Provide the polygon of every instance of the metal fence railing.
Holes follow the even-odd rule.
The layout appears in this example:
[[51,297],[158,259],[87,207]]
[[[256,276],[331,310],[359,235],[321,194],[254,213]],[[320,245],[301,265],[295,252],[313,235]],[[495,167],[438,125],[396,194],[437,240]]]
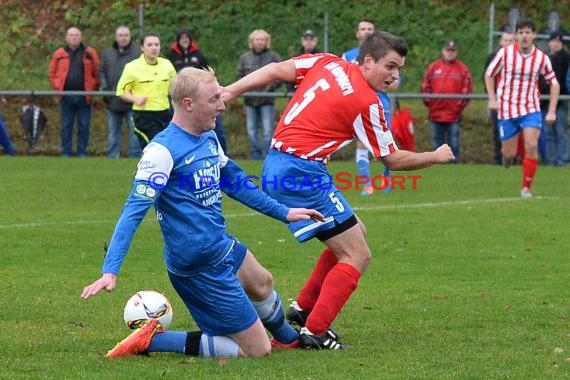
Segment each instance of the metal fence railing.
[[[61,91],[39,90],[0,90],[0,97],[18,97],[27,98],[28,105],[23,104],[22,112],[17,110],[15,102],[11,102],[9,124],[12,134],[17,130],[18,119],[23,114],[24,108],[30,105],[41,104],[38,100],[40,98],[47,98],[57,96],[74,96],[81,95],[99,97],[116,95],[111,91]],[[392,101],[392,105],[395,109],[398,100],[404,100],[406,99],[420,101],[425,98],[434,99],[468,99],[480,102],[487,102],[487,95],[483,93],[466,95],[464,94],[439,94],[411,93],[389,92],[389,96]],[[97,110],[97,114],[92,115],[94,120],[98,117],[98,121],[94,126],[94,131],[93,138],[90,142],[90,149],[97,154],[104,154],[107,146],[106,121],[105,122],[106,115]],[[59,144],[57,133],[51,133],[46,140],[45,135],[41,139],[42,143],[38,149],[44,154],[58,154]],[[250,92],[243,95],[243,97],[268,97],[288,99],[295,93],[283,91],[281,92],[268,93],[262,92]],[[426,115],[422,114],[417,120],[416,137],[425,144],[429,134],[428,129],[421,127],[428,125],[424,123]],[[233,128],[233,135],[234,143],[238,141],[238,151],[246,155],[246,149],[242,147],[243,143],[247,145],[244,129]],[[32,148],[39,139],[27,137],[21,138],[22,132],[13,134],[20,137],[17,142],[21,147],[23,141],[27,141],[30,146],[24,154],[32,154]],[[476,161],[482,161],[480,151],[475,154],[464,154],[466,162]],[[471,117],[471,125],[477,127],[482,123],[489,124],[478,116]],[[482,128],[471,128],[472,131],[476,130],[476,132],[466,132],[465,136],[472,136],[474,133],[480,141]],[[53,102],[49,109],[50,114],[46,111],[46,115],[48,119],[60,111],[57,109],[53,109]],[[339,153],[339,158],[346,159],[352,153]],[[484,155],[486,161],[490,161],[491,153],[487,152]],[[58,122],[57,119],[52,119],[53,126],[57,129]],[[570,99],[570,95],[564,95],[559,98],[565,100]],[[232,126],[236,126],[238,118],[234,117]],[[485,144],[490,145],[491,141],[491,134],[489,134],[489,140]],[[544,95],[541,99],[549,99],[549,95]],[[28,133],[26,127],[22,124],[25,133]],[[483,113],[487,116],[489,115],[479,106]],[[98,110],[101,110],[102,104],[99,104]],[[465,131],[471,130],[466,127]],[[7,116],[5,112],[3,116]]]
[[[32,97],[53,96],[114,96],[116,92],[110,91],[61,91],[39,90],[0,90],[0,96]],[[460,99],[483,100],[487,100],[487,94],[483,93],[477,94],[441,94],[419,93],[409,93],[389,92],[389,97],[393,99]],[[249,92],[242,95],[244,97],[261,97],[290,98],[294,93],[292,92]],[[570,100],[570,95],[560,95],[560,100]],[[550,95],[542,95],[541,100],[549,99]]]

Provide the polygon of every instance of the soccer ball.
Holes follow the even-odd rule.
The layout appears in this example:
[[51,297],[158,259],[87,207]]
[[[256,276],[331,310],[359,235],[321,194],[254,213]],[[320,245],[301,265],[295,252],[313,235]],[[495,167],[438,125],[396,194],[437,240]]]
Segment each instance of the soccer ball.
[[144,291],[140,291],[131,296],[127,302],[124,309],[124,320],[127,326],[131,329],[136,329],[142,326],[143,323],[150,318],[157,318],[160,322],[163,328],[167,329],[171,323],[173,315],[173,311],[169,300],[162,294],[158,292],[150,290],[146,290]]

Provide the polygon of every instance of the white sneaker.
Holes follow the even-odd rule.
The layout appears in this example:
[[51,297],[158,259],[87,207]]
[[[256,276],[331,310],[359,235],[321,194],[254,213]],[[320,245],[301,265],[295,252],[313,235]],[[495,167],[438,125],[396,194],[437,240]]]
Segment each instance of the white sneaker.
[[523,187],[520,192],[521,197],[524,198],[531,198],[534,196],[528,187]]

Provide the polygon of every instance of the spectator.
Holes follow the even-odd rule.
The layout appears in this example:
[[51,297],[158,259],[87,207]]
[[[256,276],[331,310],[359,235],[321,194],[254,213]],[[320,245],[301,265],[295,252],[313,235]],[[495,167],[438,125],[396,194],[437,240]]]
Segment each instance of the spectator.
[[[493,110],[489,109],[489,116],[491,120],[493,129],[494,153],[494,162],[499,165],[502,164],[501,146],[501,142],[499,132],[498,120],[497,115],[497,110]],[[485,65],[485,69],[486,69],[500,48],[501,48],[514,43],[514,34],[512,29],[507,29],[502,32],[500,41],[499,45],[501,46],[496,50],[488,55]],[[495,78],[495,88],[496,90],[496,85],[498,78]],[[484,74],[483,79],[484,81]]]
[[311,54],[322,53],[317,47],[318,43],[318,38],[316,35],[315,31],[311,29],[308,29],[303,32],[301,39],[301,47],[298,55],[307,54]]
[[408,150],[414,152],[416,152],[414,119],[409,108],[400,106],[400,102],[396,99],[396,104],[392,119],[392,130],[394,139],[400,149]]
[[15,156],[15,151],[12,144],[9,134],[5,125],[4,118],[1,114],[0,116],[0,146],[2,146],[7,154],[11,156]]
[[[70,27],[66,33],[66,45],[57,49],[52,56],[49,68],[49,76],[52,88],[56,91],[97,91],[99,87],[99,79],[98,75],[99,57],[93,48],[82,43],[82,32],[76,27]],[[72,154],[72,141],[73,127],[76,119],[78,124],[77,141],[77,157],[86,157],[89,139],[92,105],[92,97],[81,95],[65,95],[60,100],[61,126],[61,154],[69,158]]]
[[[15,151],[6,126],[5,123],[4,118],[0,113],[0,146],[2,146],[7,154],[11,156],[15,156]],[[0,103],[5,104],[7,103],[6,99],[3,96],[0,100]]]
[[[209,64],[206,58],[202,53],[197,44],[193,42],[191,34],[188,29],[180,29],[176,34],[176,40],[171,46],[166,56],[174,66],[177,72],[186,67],[191,67],[205,69],[209,67]],[[225,136],[225,129],[221,114],[216,117],[216,126],[214,131],[222,147],[228,155],[228,151]]]
[[[246,113],[246,126],[251,148],[252,159],[257,160],[261,159],[266,155],[270,145],[274,129],[275,109],[275,97],[246,97],[244,101]],[[249,50],[241,55],[237,70],[237,79],[243,78],[248,74],[270,63],[282,61],[280,56],[271,49],[271,37],[264,29],[256,29],[249,36]],[[251,91],[272,93],[280,84],[278,81],[261,88],[254,89]],[[259,133],[261,129],[263,138],[260,142]]]
[[[546,156],[545,164],[553,166],[564,166],[568,161],[568,101],[565,99],[559,99],[555,110],[556,118],[553,124],[545,124]],[[560,95],[567,95],[569,94],[567,85],[570,81],[568,77],[568,73],[570,65],[570,53],[564,44],[564,34],[559,31],[555,31],[550,36],[548,40],[548,55],[551,61],[553,70],[560,85]],[[543,76],[541,76],[539,82],[540,93],[548,94],[549,88]],[[541,111],[544,117],[548,111],[549,102],[543,99],[540,103]]]
[[168,91],[171,78],[177,73],[169,60],[160,57],[160,40],[157,34],[151,32],[143,34],[141,41],[142,55],[137,59],[126,64],[117,86],[117,96],[126,101],[132,103],[134,127],[142,150],[153,137],[167,126],[171,117],[170,104],[168,96]]
[[[316,54],[322,52],[317,48],[318,42],[318,38],[315,33],[313,29],[308,29],[303,32],[300,40],[301,42],[301,46],[297,54],[297,55],[310,54]],[[295,84],[291,82],[287,82],[287,88],[288,92],[295,92]]]
[[[430,63],[424,74],[421,86],[421,93],[438,94],[471,94],[473,90],[473,83],[471,74],[467,66],[457,58],[458,54],[456,41],[450,40],[444,43],[441,53],[442,58]],[[447,142],[450,146],[455,156],[455,163],[460,161],[460,128],[462,112],[469,102],[468,98],[464,99],[424,98],[423,102],[428,107],[429,119],[431,124],[433,145],[434,149]]]
[[197,44],[193,42],[191,34],[188,29],[181,29],[176,34],[176,41],[173,42],[166,56],[174,66],[177,72],[186,67],[205,68],[209,66],[205,57],[202,53]]
[[[564,36],[569,36],[570,34],[566,29],[562,28],[561,23],[560,16],[559,12],[555,10],[551,10],[548,15],[547,24],[542,28],[538,32],[538,34],[546,36],[550,36],[553,32],[560,32]],[[548,43],[548,38],[541,38],[536,40],[536,46],[544,52],[546,52],[549,50]]]
[[[115,36],[115,42],[103,52],[99,69],[99,75],[102,91],[111,91],[116,92],[118,82],[124,67],[127,63],[132,61],[140,56],[140,48],[132,41],[130,29],[125,26],[120,26],[116,29]],[[124,101],[119,97],[115,96],[107,96],[103,98],[106,104],[108,119],[108,157],[116,159],[120,157],[121,144],[121,130],[124,120],[128,129],[128,157],[139,157],[141,153],[140,145],[137,137],[134,131],[134,127],[132,117],[132,105]]]
[[[485,79],[490,109],[497,109],[502,143],[503,162],[508,168],[516,154],[519,134],[523,131],[525,152],[522,164],[523,178],[520,193],[522,198],[532,198],[531,188],[538,166],[538,142],[541,132],[543,119],[540,109],[538,82],[538,76],[542,73],[550,87],[550,98],[548,110],[543,120],[548,124],[554,123],[556,116],[556,107],[558,100],[560,87],[548,56],[535,46],[536,30],[535,24],[529,20],[522,20],[517,23],[515,31],[516,43],[502,48],[497,54],[486,70]],[[493,78],[500,74],[496,92]],[[522,65],[522,62],[536,63]],[[519,88],[517,92],[512,91]]]

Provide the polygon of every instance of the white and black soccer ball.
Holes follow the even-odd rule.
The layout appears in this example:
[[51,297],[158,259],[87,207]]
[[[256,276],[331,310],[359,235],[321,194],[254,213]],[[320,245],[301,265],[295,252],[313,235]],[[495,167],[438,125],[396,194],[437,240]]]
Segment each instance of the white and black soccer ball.
[[167,329],[172,322],[173,314],[172,306],[167,298],[162,294],[158,292],[150,290],[143,290],[145,291],[140,291],[131,296],[127,302],[124,309],[124,320],[127,326],[131,329],[136,329],[142,326],[144,322],[151,318],[155,318],[159,320],[163,328]]

